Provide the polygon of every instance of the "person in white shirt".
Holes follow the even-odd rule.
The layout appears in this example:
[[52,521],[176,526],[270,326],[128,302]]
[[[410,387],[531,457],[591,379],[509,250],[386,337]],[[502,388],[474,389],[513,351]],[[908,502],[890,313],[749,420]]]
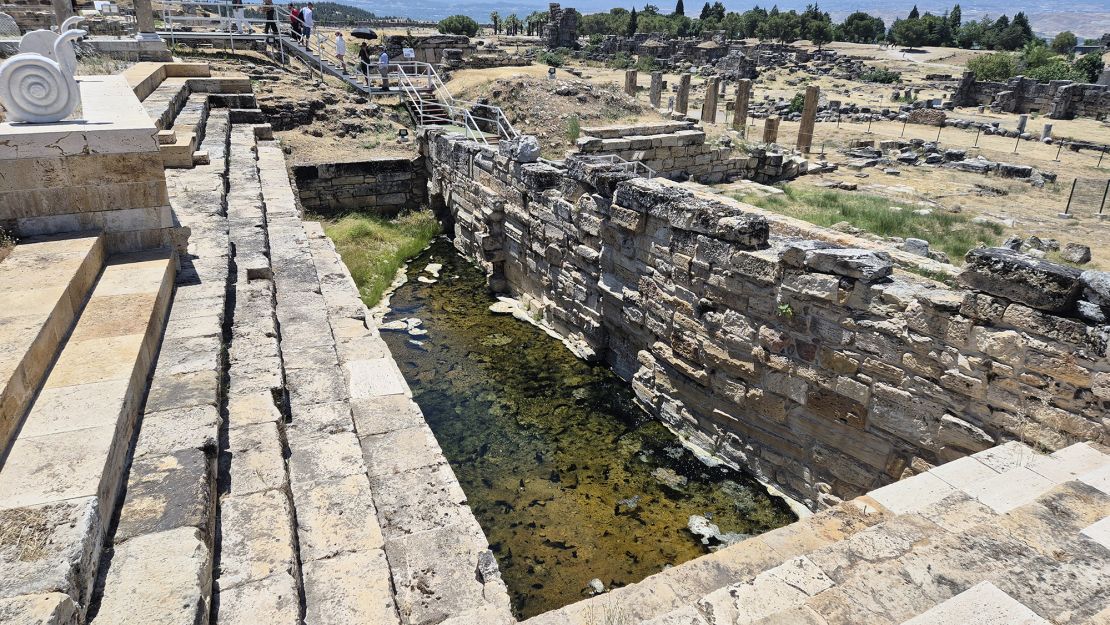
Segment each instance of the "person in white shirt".
[[385,49],[383,48],[378,61],[378,67],[382,82],[382,87],[384,91],[390,91],[388,78],[389,70],[389,56]]
[[338,59],[341,70],[346,74],[347,67],[345,61],[345,56],[347,47],[346,42],[341,32],[337,32],[335,42],[336,57]]
[[301,11],[300,16],[302,24],[302,34],[306,47],[310,47],[311,43],[310,35],[314,27],[314,3],[309,2]]

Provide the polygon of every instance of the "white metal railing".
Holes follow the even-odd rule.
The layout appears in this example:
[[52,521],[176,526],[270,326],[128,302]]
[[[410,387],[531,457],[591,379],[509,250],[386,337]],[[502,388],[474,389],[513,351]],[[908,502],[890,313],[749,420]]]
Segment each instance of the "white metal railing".
[[641,161],[629,161],[615,154],[593,155],[585,155],[577,154],[574,158],[590,163],[601,163],[611,165],[638,175],[642,175],[646,178],[652,178],[656,176],[656,172]]
[[[162,28],[159,32],[173,44],[186,33],[215,34],[228,38],[234,52],[236,39],[254,41],[267,40],[274,35],[266,32],[266,25],[273,22],[277,35],[275,43],[285,61],[286,46],[292,48],[321,74],[329,73],[365,92],[372,93],[376,64],[363,63],[357,57],[355,45],[350,41],[343,62],[339,62],[334,38],[313,26],[310,42],[293,30],[292,23],[296,21],[303,26],[303,20],[294,20],[286,7],[275,4],[268,7],[259,3],[211,0],[162,0],[161,7]],[[432,64],[407,60],[390,60],[386,77],[396,82],[409,102],[418,125],[451,124],[463,127],[468,137],[489,144],[487,133],[496,135],[500,139],[511,139],[519,136],[500,107],[454,98]],[[274,10],[274,19],[268,19],[265,12],[268,8]],[[248,10],[262,14],[258,17],[246,15]],[[195,15],[197,10],[203,10],[210,15]],[[347,71],[352,67],[357,70],[353,75]]]

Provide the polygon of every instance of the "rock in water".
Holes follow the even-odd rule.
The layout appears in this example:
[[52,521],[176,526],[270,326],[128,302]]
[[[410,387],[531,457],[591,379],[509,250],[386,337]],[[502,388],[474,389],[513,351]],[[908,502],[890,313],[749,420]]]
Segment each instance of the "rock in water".
[[689,531],[700,538],[702,544],[708,545],[720,535],[720,528],[701,515],[691,515],[688,520],[688,526]]
[[1074,308],[1082,289],[1079,270],[1061,265],[1033,258],[1028,255],[1002,248],[976,248],[967,252],[965,269],[957,276],[960,282],[971,288],[1045,311],[1058,313],[1069,312]]
[[652,476],[666,486],[676,490],[684,488],[687,484],[687,478],[678,474],[674,470],[664,467],[659,467],[652,471]]

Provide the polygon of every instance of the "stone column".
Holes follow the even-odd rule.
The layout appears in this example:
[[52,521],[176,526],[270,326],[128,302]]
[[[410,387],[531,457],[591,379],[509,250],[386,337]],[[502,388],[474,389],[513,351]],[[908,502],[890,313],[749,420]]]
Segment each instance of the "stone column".
[[708,123],[715,123],[720,78],[716,77],[707,78],[705,99],[701,111],[701,121]]
[[675,106],[675,111],[684,115],[687,113],[691,80],[691,74],[685,73],[680,76],[680,78]]
[[70,0],[51,0],[56,22],[59,27],[67,19],[75,15]]
[[734,106],[733,129],[738,130],[744,130],[748,111],[751,90],[751,80],[747,79],[743,79],[738,82],[737,94]]
[[624,90],[626,94],[632,97],[635,97],[637,84],[637,70],[633,69],[630,69],[625,71],[625,83]]
[[809,153],[813,142],[814,129],[819,97],[819,89],[816,85],[811,85],[806,88],[804,103],[797,140],[797,146],[798,150],[804,153]]
[[1042,128],[1041,135],[1041,139],[1042,141],[1048,138],[1052,137],[1053,124],[1044,124]]
[[780,118],[776,116],[769,116],[765,121],[763,140],[764,143],[775,143],[777,140]]
[[661,97],[663,78],[662,72],[657,71],[651,73],[650,94],[650,99],[652,106],[658,109],[661,103]]
[[1025,132],[1029,117],[1027,114],[1022,114],[1018,116],[1017,127],[1017,131],[1019,134]]
[[153,10],[151,4],[151,0],[134,0],[134,8],[136,16],[137,26],[137,38],[141,40],[161,40],[156,33],[155,27]]

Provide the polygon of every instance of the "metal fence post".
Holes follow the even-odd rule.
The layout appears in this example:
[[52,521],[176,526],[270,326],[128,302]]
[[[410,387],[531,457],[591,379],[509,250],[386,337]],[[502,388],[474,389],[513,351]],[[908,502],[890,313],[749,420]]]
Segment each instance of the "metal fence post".
[[1100,208],[1098,212],[1099,215],[1102,215],[1105,205],[1108,193],[1110,193],[1110,179],[1108,179],[1107,182],[1102,200],[1100,204]]
[[1074,193],[1077,181],[1077,178],[1074,178],[1073,181],[1064,213],[1065,215],[1069,214],[1070,210],[1070,206]]
[[978,142],[980,134],[982,130],[982,126],[978,126],[980,127],[977,127],[977,133],[974,142],[973,147],[978,147]]
[[900,134],[900,138],[905,136],[904,135],[905,131],[908,124],[908,115],[907,118],[904,122],[903,127]]
[[1058,152],[1055,159],[1054,158],[1054,162],[1060,162],[1060,155],[1063,147],[1063,143],[1061,142],[1058,147]]
[[1100,168],[1101,167],[1101,163],[1106,152],[1106,148],[1105,147],[1100,151],[1100,155],[1097,165],[1096,163],[1096,168]]

